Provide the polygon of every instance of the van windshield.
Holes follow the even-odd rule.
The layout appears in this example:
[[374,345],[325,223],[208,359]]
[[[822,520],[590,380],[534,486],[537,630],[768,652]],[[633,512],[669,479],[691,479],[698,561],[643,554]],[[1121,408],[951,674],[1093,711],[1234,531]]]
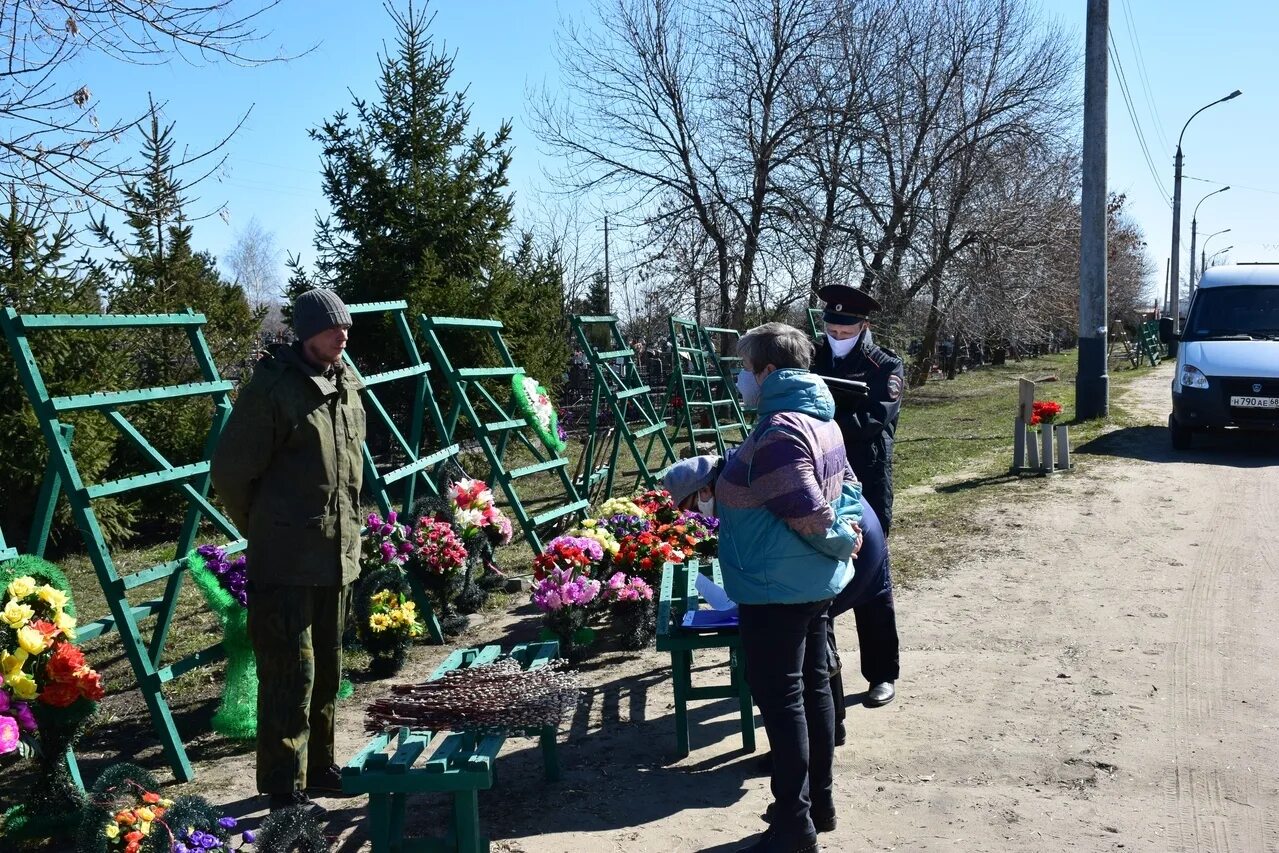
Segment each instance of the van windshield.
[[1181,338],[1186,341],[1222,339],[1246,340],[1251,339],[1268,339],[1279,340],[1279,285],[1254,285],[1199,289],[1196,295]]

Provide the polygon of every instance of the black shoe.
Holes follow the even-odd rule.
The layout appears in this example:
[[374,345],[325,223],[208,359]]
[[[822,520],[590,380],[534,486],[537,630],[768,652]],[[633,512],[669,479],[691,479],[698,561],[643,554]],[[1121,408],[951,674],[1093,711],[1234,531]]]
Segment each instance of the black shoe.
[[[837,819],[833,804],[825,807],[814,806],[810,808],[810,817],[817,833],[825,833],[835,831],[837,824]],[[765,823],[771,823],[774,805],[770,805],[761,818]]]
[[771,827],[756,841],[745,847],[740,848],[735,853],[821,853],[821,848],[816,838],[784,839]]
[[332,765],[328,768],[317,772],[308,772],[306,792],[310,794],[316,794],[329,797],[338,797],[353,796],[343,792],[341,772],[337,765]]
[[287,794],[272,794],[269,798],[269,808],[270,814],[292,808],[297,808],[315,818],[324,818],[327,814],[327,809],[311,800],[303,791],[294,791]]
[[863,704],[867,707],[879,707],[892,702],[895,697],[895,690],[893,682],[889,681],[871,685]]

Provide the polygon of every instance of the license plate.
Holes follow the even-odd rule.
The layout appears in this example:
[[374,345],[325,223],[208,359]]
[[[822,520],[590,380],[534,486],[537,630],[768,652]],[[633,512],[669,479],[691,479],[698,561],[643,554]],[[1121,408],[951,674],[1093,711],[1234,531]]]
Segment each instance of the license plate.
[[1230,404],[1232,407],[1243,408],[1256,408],[1279,409],[1279,397],[1230,396]]

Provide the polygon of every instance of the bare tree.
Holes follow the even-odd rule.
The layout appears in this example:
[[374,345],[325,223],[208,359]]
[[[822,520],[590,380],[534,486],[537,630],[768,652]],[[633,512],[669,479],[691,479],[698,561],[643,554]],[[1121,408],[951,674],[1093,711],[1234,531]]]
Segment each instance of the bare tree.
[[597,27],[565,24],[558,48],[564,86],[559,100],[543,94],[534,107],[542,140],[567,160],[566,179],[577,190],[619,190],[643,225],[676,228],[692,220],[703,230],[715,253],[719,323],[741,326],[756,271],[756,262],[782,210],[775,173],[806,147],[813,125],[797,106],[806,103],[784,95],[828,29],[830,5],[822,0],[602,0],[596,7]]
[[69,200],[80,206],[91,200],[116,207],[108,192],[123,181],[141,179],[142,172],[115,153],[120,135],[146,121],[149,114],[103,122],[100,118],[90,81],[79,77],[77,60],[92,53],[136,64],[160,64],[176,56],[189,61],[229,61],[240,64],[252,64],[282,58],[251,54],[264,35],[255,29],[260,16],[281,0],[0,0],[0,29],[8,46],[8,62],[1,72],[5,84],[0,90],[0,115],[5,121],[0,136],[0,179],[22,186],[28,193],[48,199]]
[[253,310],[266,309],[264,326],[269,328],[279,325],[281,318],[281,301],[284,297],[281,271],[283,254],[276,244],[274,234],[264,229],[259,221],[254,216],[237,235],[234,245],[224,259],[224,263],[231,270],[233,282],[242,288]]

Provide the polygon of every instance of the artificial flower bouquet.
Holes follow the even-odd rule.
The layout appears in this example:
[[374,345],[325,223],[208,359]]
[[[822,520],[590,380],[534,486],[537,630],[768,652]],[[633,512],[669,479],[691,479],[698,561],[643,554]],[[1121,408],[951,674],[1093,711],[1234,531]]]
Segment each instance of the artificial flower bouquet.
[[634,498],[634,503],[643,509],[645,515],[657,524],[667,524],[675,522],[680,515],[680,511],[669,492],[664,489],[650,489],[641,493]]
[[398,513],[392,509],[384,520],[377,512],[367,515],[361,554],[361,574],[388,566],[403,566],[408,560],[414,549],[414,544],[411,540],[412,531],[398,520]]
[[582,536],[564,535],[551,540],[546,546],[542,554],[535,556],[533,563],[534,578],[539,581],[543,580],[554,570],[566,571],[573,575],[597,576],[604,561],[604,548],[596,538]]
[[543,636],[559,640],[561,656],[570,661],[580,660],[594,640],[595,632],[588,624],[596,615],[600,602],[601,582],[569,567],[557,567],[548,568],[535,582],[531,594],[532,603],[545,614]]
[[453,510],[453,520],[463,539],[469,542],[482,536],[494,547],[510,544],[513,533],[513,528],[508,518],[497,508],[493,491],[483,480],[464,478],[449,485],[446,491]]
[[629,577],[622,572],[615,572],[603,585],[602,597],[608,602],[612,627],[622,648],[628,650],[639,650],[645,648],[652,642],[656,628],[653,587],[638,575]]
[[709,517],[693,512],[683,512],[674,522],[656,527],[653,532],[687,557],[698,555],[712,557],[717,554],[718,544],[718,519]]
[[404,666],[411,641],[422,634],[423,625],[412,597],[412,589],[405,571],[398,566],[386,566],[365,576],[358,582],[353,595],[353,606],[356,630],[361,644],[370,656],[370,671],[381,677],[395,674]]
[[1030,424],[1032,426],[1043,424],[1051,425],[1063,409],[1062,405],[1054,401],[1034,401],[1032,404],[1032,412]]

